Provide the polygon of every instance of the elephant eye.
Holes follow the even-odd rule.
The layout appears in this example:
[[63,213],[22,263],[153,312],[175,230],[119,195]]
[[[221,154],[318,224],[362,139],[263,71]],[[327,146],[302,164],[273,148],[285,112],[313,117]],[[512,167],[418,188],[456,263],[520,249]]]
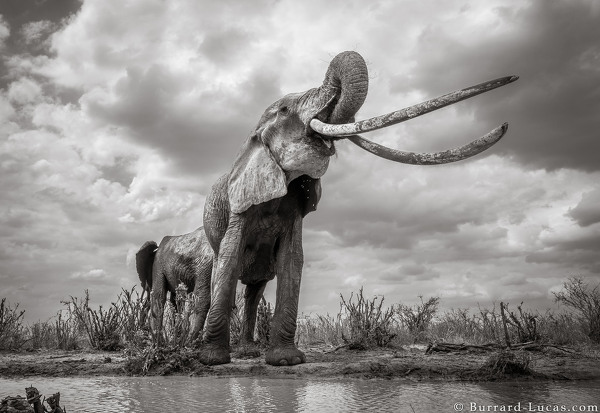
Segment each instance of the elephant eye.
[[287,114],[289,109],[288,110],[288,106],[283,106],[279,108],[279,113],[283,114]]

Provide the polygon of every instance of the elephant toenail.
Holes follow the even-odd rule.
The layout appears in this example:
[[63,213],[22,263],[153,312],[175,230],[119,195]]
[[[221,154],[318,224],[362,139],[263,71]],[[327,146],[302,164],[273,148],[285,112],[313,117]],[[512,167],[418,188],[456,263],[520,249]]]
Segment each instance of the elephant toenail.
[[295,364],[299,364],[301,363],[301,359],[299,357],[295,357],[292,359],[292,363]]
[[288,364],[287,360],[283,359],[280,360],[280,365],[285,366],[289,365]]

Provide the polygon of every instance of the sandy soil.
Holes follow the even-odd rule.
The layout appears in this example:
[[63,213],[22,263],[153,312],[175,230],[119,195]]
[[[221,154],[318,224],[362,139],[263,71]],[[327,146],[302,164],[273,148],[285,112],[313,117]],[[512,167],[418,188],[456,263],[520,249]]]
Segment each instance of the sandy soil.
[[[391,350],[353,351],[342,348],[335,351],[327,347],[303,348],[307,356],[307,363],[291,367],[278,367],[267,365],[262,358],[241,358],[234,355],[230,364],[215,366],[204,366],[191,359],[165,360],[154,365],[148,375],[180,374],[206,376],[320,377],[389,378],[402,378],[412,380],[548,380],[579,380],[600,379],[600,351],[568,352],[550,349],[536,352],[528,352],[530,359],[530,371],[526,373],[520,372],[502,375],[490,374],[484,367],[491,357],[490,353],[457,352],[425,354],[425,346],[412,346]],[[131,367],[126,356],[119,352],[79,351],[52,351],[12,353],[0,353],[0,376],[5,378],[34,376],[55,377],[78,376],[119,376],[131,374]]]

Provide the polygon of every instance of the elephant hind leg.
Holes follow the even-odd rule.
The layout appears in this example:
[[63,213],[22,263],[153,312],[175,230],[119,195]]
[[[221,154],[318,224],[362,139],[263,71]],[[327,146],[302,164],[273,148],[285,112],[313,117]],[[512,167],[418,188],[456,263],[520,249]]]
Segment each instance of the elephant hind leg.
[[150,325],[152,334],[155,342],[159,343],[163,342],[163,320],[164,308],[166,300],[166,289],[164,283],[156,283],[150,294],[150,306],[151,310]]
[[196,341],[200,336],[200,334],[204,326],[211,303],[211,280],[213,265],[213,258],[209,257],[201,262],[195,278],[194,295],[194,300],[191,324],[191,328],[189,336],[191,342]]
[[241,337],[244,342],[250,343],[254,342],[254,335],[256,324],[258,306],[263,295],[267,282],[266,280],[253,284],[246,285],[244,297],[245,298],[244,309],[244,322],[242,326],[242,332]]
[[246,285],[244,297],[245,298],[240,342],[237,351],[238,356],[249,357],[259,357],[261,354],[260,349],[260,345],[254,341],[254,335],[257,317],[257,310],[265,288],[268,281],[264,280],[257,283]]

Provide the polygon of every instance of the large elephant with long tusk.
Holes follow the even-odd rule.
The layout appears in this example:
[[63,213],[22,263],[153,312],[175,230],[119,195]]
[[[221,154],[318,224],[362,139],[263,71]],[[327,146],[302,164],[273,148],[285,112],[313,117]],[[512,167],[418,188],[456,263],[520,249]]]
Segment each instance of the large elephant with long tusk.
[[215,183],[206,200],[204,212],[204,227],[208,241],[214,252],[211,301],[204,332],[203,343],[199,352],[201,361],[206,364],[229,363],[229,326],[231,305],[239,279],[245,286],[245,314],[243,340],[252,342],[258,303],[268,281],[277,278],[276,301],[270,335],[270,347],[266,353],[266,363],[274,365],[293,365],[305,362],[305,356],[294,344],[303,259],[302,240],[303,217],[316,209],[321,195],[320,179],[326,171],[331,157],[336,151],[334,141],[344,138],[379,156],[399,162],[415,164],[438,164],[461,160],[481,152],[500,139],[507,129],[506,124],[464,147],[435,154],[419,154],[403,152],[380,146],[356,135],[403,121],[514,81],[517,77],[511,76],[458,91],[390,114],[360,122],[354,122],[354,117],[366,98],[368,87],[367,67],[359,53],[342,52],[331,61],[322,85],[304,92],[286,95],[266,109],[252,134],[247,138],[230,171]]

